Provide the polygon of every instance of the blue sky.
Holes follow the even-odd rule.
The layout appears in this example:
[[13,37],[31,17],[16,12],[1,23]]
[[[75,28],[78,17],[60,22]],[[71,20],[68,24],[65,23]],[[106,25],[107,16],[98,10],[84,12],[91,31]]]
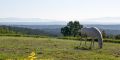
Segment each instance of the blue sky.
[[[62,21],[67,20],[81,20],[81,21],[83,20],[88,21],[88,19],[98,18],[107,17],[120,17],[120,0],[0,0],[0,18],[14,17],[21,18],[34,18],[49,19],[64,20]],[[118,21],[120,20],[115,20]],[[112,20],[111,21],[112,23]]]

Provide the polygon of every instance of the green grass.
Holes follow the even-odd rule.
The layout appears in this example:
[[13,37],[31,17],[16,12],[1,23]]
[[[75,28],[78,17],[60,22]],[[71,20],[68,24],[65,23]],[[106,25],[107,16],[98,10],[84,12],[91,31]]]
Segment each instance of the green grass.
[[[105,42],[109,42],[116,43],[120,43],[120,39],[112,39],[106,38],[102,40]],[[78,37],[72,37],[66,36],[68,37],[58,37],[58,39],[62,39],[71,40],[80,40],[80,39],[79,35]],[[88,42],[90,39],[91,38],[88,38]],[[97,41],[97,40],[96,39],[96,41]]]
[[[14,37],[0,36],[0,59],[4,59],[9,58],[18,60],[17,59],[27,58],[26,57],[33,51],[35,51],[36,55],[37,58],[40,59],[46,59],[63,60],[120,60],[120,44],[118,43],[111,43],[107,42],[107,44],[105,41],[103,49],[98,49],[97,47],[97,43],[94,44],[96,44],[94,49],[90,50],[88,49],[84,49],[81,47],[80,46],[77,50],[75,47],[79,46],[79,44],[80,42],[76,40],[69,40],[53,38],[41,38],[25,37]],[[91,43],[87,42],[88,46],[89,46],[89,44]],[[83,44],[82,44],[83,46],[85,45]]]

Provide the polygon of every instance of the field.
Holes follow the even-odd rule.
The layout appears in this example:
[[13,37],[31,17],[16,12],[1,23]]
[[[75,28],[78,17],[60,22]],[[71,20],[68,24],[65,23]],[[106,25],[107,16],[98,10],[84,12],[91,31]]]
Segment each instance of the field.
[[[120,43],[115,43],[105,42],[104,45],[103,49],[98,49],[97,47],[97,43],[95,43],[95,48],[94,48],[90,50],[91,49],[86,49],[82,47],[78,48],[75,47],[79,46],[80,41],[72,40],[61,39],[53,38],[42,38],[26,37],[14,37],[0,36],[0,60],[11,59],[15,59],[17,60],[27,58],[30,54],[30,53],[34,51],[36,54],[37,59],[46,59],[63,60],[120,60]],[[86,43],[89,45],[89,42]]]

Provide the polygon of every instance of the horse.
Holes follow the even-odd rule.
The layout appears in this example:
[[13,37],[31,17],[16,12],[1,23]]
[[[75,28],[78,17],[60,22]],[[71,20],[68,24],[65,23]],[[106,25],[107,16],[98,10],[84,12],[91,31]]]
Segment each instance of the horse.
[[[83,29],[82,27],[80,31],[81,35],[81,40],[83,36],[89,37],[93,40],[91,40],[90,49],[93,45],[94,47],[94,39],[98,39],[98,47],[101,49],[103,46],[103,39],[102,34],[98,28],[96,27],[84,27]],[[85,45],[86,47],[86,43],[87,39],[85,39]],[[80,44],[81,46],[82,42],[82,40]]]

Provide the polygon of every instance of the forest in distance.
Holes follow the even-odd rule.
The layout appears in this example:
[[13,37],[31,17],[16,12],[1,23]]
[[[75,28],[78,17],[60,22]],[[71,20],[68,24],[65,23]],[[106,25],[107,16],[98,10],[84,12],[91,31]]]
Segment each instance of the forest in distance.
[[[61,28],[65,26],[66,25],[0,25],[1,33],[0,35],[10,35],[12,32],[13,35],[17,34],[18,35],[22,34],[23,35],[36,35],[49,36],[53,36],[54,38],[54,36],[58,37],[62,36],[61,32]],[[92,27],[98,27],[102,32],[104,30],[106,34],[106,35],[111,36],[113,36],[120,35],[120,28],[119,30],[120,26],[120,25],[85,25],[83,26]]]
[[[22,28],[35,29],[41,30],[46,32],[49,33],[50,33],[57,36],[61,35],[60,30],[61,28],[65,26],[66,25],[4,25],[6,26],[15,27]],[[92,27],[97,27],[102,30],[106,30],[105,31],[107,35],[112,35],[110,34],[115,35],[119,35],[120,33],[120,25],[85,25],[83,26]],[[2,24],[1,26],[3,26]],[[54,33],[53,34],[53,32],[54,32]]]

